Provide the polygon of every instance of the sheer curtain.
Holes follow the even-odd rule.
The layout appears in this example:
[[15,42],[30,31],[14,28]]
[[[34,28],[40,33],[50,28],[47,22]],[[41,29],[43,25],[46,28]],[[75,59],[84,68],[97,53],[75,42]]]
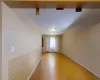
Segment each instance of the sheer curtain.
[[58,38],[56,37],[47,37],[46,42],[46,50],[49,52],[58,52]]

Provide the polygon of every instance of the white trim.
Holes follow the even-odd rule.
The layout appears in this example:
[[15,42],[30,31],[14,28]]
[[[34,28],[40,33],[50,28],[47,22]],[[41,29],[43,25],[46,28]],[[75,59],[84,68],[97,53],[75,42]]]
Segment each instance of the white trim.
[[27,79],[27,80],[31,80],[30,79],[33,73],[37,67],[40,62],[42,58],[41,58],[36,65],[35,68],[34,67],[28,78]]

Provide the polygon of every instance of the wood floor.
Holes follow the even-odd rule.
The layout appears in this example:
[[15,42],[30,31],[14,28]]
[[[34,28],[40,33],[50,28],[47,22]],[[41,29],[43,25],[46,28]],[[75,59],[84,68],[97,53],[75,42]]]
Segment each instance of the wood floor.
[[30,79],[31,80],[100,80],[100,79],[95,76],[91,73],[82,67],[81,66],[70,59],[61,54],[55,53],[47,53],[43,54],[43,57],[41,61],[34,72]]

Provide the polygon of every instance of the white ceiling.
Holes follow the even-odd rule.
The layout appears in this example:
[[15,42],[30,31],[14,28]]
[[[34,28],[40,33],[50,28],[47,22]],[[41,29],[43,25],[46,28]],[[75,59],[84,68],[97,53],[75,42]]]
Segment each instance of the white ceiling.
[[[42,34],[59,34],[63,33],[63,30],[70,26],[80,15],[81,13],[82,15],[82,12],[80,13],[75,12],[75,9],[66,9],[62,10],[50,9],[40,9],[40,14],[38,15],[36,15],[36,13],[35,9],[31,9],[30,7],[30,9],[28,8],[24,9],[20,8],[21,9],[17,8],[12,9],[19,15],[20,15],[20,17],[24,15],[26,15],[26,17],[28,17],[34,22],[32,23],[38,25],[42,32]],[[56,31],[54,32],[51,31],[52,28],[56,28]],[[24,18],[23,20],[25,20]],[[83,11],[84,13],[84,10]]]
[[[93,12],[96,12],[92,10],[92,11],[88,9],[83,9],[83,11],[81,12],[75,12],[75,9],[66,9],[62,10],[50,9],[40,9],[40,14],[38,15],[36,15],[35,9],[27,8],[22,9],[24,8],[14,8],[13,11],[18,14],[19,18],[20,16],[21,18],[24,22],[27,18],[24,17],[28,17],[32,22],[32,24],[36,24],[41,30],[43,35],[44,34],[50,34],[48,35],[52,34],[54,35],[63,33],[64,30],[70,26],[76,21],[78,20],[79,21],[78,19],[82,17],[83,19],[85,15],[89,15]],[[51,31],[52,28],[56,28],[56,31],[54,32]],[[92,13],[92,17],[94,14],[96,15],[96,13],[94,13],[93,15]],[[100,8],[99,10],[96,10],[100,12]]]

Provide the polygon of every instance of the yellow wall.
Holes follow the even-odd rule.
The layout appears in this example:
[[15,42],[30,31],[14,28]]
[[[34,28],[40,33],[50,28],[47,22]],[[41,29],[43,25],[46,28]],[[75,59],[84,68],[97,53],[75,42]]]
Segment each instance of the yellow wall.
[[41,57],[41,49],[42,49],[41,45],[41,41],[42,35],[39,28],[34,24],[32,22],[32,25],[30,20],[28,20],[30,23],[30,25],[25,23],[25,22],[20,19],[19,16],[14,13],[12,9],[7,6],[6,4],[2,3],[2,49],[3,53],[2,58],[2,75],[3,73],[2,77],[3,79],[1,80],[27,80],[30,75],[32,71],[36,66],[39,61],[40,61]]
[[48,36],[50,36],[48,37],[53,36],[58,38],[58,52],[61,53],[62,51],[61,47],[62,48],[61,46],[62,42],[62,35],[43,35],[42,36],[44,40],[43,44],[44,42],[44,45],[42,49],[43,52],[46,52],[46,39]]
[[76,26],[70,27],[64,32],[63,37],[63,41],[62,39],[63,44],[62,48],[63,54],[64,54],[72,59],[87,69],[93,73],[97,76],[100,77],[100,61],[99,63],[100,59],[100,23],[98,24],[94,24],[96,25],[88,27],[82,26],[81,28],[81,24],[79,27],[78,25]]

